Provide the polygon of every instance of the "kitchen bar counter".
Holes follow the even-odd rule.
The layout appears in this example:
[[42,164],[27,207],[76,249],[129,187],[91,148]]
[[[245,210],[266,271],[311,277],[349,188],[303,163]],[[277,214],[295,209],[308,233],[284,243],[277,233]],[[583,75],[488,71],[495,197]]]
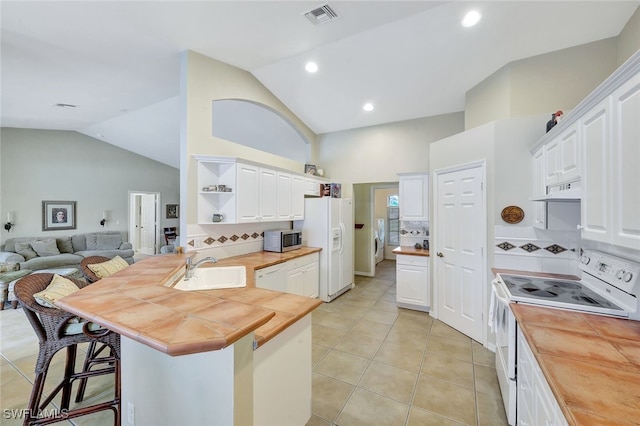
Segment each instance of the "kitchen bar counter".
[[262,252],[220,260],[215,266],[245,265],[247,269],[247,287],[218,290],[183,291],[167,287],[183,275],[186,259],[194,254],[171,254],[154,256],[146,258],[59,301],[60,307],[164,353],[174,356],[219,350],[229,346],[253,331],[256,346],[262,345],[308,314],[321,304],[320,300],[263,289],[255,288],[253,276],[255,270],[315,252],[321,249],[305,248],[287,253],[270,253]]
[[421,249],[416,249],[415,247],[411,246],[399,246],[392,251],[394,254],[419,256],[423,256],[430,257],[429,250]]
[[640,421],[640,321],[635,321],[523,304],[511,304],[511,308],[532,350],[535,357],[569,424],[576,425],[637,425]]

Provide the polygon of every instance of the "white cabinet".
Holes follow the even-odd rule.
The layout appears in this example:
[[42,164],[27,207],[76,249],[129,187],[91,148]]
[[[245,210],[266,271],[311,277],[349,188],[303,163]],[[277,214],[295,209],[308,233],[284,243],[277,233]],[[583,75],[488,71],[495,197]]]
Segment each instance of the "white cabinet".
[[308,255],[296,258],[279,264],[264,268],[255,271],[255,279],[256,287],[279,291],[313,298],[317,298],[319,291],[319,257],[318,253],[313,253]]
[[579,180],[580,176],[579,159],[579,151],[578,128],[577,123],[567,128],[557,137],[545,144],[543,156],[544,160],[544,180],[546,186],[553,186],[574,181]]
[[428,198],[429,192],[429,181],[428,173],[403,173],[399,175],[399,205],[400,220],[407,221],[429,221],[429,202]]
[[568,424],[524,336],[518,325],[517,334],[517,410],[517,425],[527,426],[540,425],[558,426]]
[[425,256],[403,255],[400,254],[396,256],[396,294],[398,306],[413,309],[427,311],[429,310],[429,258]]
[[[302,220],[304,216],[305,176],[268,167],[231,157],[215,157],[195,155],[197,163],[197,183],[198,187],[197,208],[197,224],[208,224],[245,223]],[[213,221],[213,214],[222,214],[222,221]],[[222,184],[224,189],[220,190]]]
[[640,250],[640,73],[614,92],[612,96],[613,110],[613,116],[612,125],[613,129],[612,158],[611,183],[612,209],[612,244]]
[[[546,194],[545,174],[544,172],[545,168],[544,153],[544,146],[535,151],[532,157],[532,198],[534,199],[543,198]],[[533,204],[533,226],[542,229],[546,229],[546,202],[534,201]]]
[[287,277],[287,292],[303,296],[314,298],[318,297],[319,291],[319,255],[316,253],[309,255],[294,259],[288,262],[289,266],[289,271]]
[[581,118],[584,172],[583,176],[582,223],[582,237],[588,239],[640,250],[640,185],[640,126],[640,74],[636,74],[613,93]]
[[321,195],[320,190],[321,181],[315,178],[305,177],[304,182],[304,195],[311,196],[319,197]]

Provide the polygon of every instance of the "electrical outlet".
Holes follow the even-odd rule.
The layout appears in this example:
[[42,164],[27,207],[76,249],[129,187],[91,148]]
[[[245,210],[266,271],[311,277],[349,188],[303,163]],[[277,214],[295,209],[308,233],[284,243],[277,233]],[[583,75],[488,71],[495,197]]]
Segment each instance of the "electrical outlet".
[[128,422],[130,425],[134,425],[135,423],[135,405],[129,402],[128,404],[127,411],[127,418]]

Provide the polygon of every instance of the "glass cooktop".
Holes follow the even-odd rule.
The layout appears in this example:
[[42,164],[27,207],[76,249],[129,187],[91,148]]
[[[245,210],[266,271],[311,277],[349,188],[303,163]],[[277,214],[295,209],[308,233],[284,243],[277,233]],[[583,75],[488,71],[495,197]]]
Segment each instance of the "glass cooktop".
[[[509,292],[513,301],[528,302],[552,306],[572,308],[585,311],[623,314],[624,310],[592,290],[579,281],[516,275],[500,274],[501,279]],[[606,312],[610,310],[614,312]]]

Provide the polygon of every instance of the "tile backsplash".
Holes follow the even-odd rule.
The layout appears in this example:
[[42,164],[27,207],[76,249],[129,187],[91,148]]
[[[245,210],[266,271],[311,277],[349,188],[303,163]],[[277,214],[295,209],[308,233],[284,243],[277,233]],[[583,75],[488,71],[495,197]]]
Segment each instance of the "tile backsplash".
[[429,240],[429,222],[421,221],[400,221],[400,245],[405,246],[413,246],[417,243],[422,245],[424,240]]
[[494,268],[514,269],[526,271],[579,275],[578,261],[580,246],[580,231],[554,231],[542,230],[531,227],[515,227],[495,225],[494,254]]

